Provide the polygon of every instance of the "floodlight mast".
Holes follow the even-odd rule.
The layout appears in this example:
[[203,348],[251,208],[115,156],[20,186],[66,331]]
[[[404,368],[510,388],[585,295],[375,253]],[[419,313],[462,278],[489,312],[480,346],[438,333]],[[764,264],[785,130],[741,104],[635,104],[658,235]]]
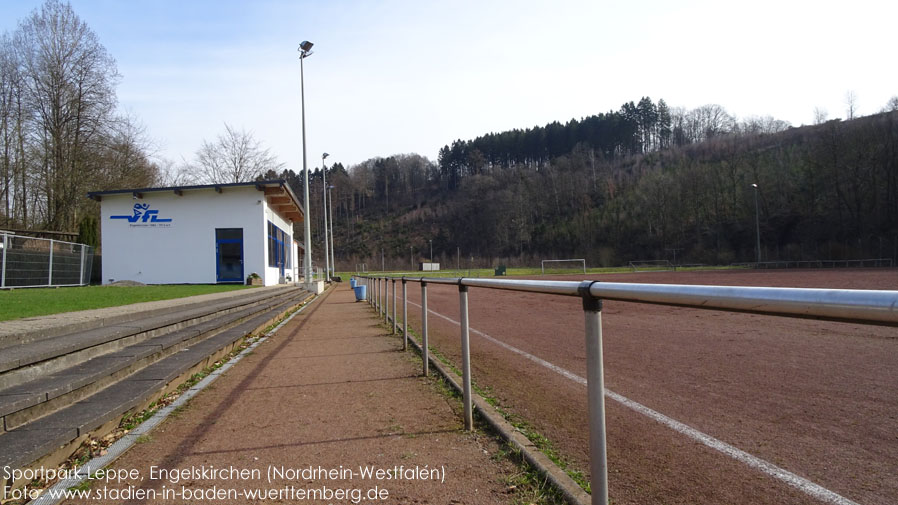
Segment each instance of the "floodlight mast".
[[750,184],[754,189],[754,195],[756,215],[755,223],[756,225],[756,260],[757,264],[760,264],[761,260],[760,237],[759,222],[759,215],[758,194],[759,186],[755,183]]
[[304,186],[304,214],[303,218],[304,224],[304,277],[307,284],[312,282],[311,246],[310,227],[309,200],[309,173],[307,164],[306,147],[306,133],[305,118],[304,95],[304,79],[303,60],[312,54],[311,49],[314,44],[308,41],[304,41],[299,45],[301,69],[301,108],[303,156]]
[[326,172],[325,159],[330,155],[326,152],[322,154],[322,177],[323,181],[322,192],[322,197],[324,225],[324,246],[325,268],[325,280],[330,281],[330,259],[328,237],[328,227],[327,204],[327,193]]
[[333,203],[333,197],[330,191],[336,187],[331,184],[328,188],[328,202],[330,209],[330,248],[331,260],[330,262],[332,271],[331,275],[335,277],[335,270],[336,272],[335,263],[334,230]]

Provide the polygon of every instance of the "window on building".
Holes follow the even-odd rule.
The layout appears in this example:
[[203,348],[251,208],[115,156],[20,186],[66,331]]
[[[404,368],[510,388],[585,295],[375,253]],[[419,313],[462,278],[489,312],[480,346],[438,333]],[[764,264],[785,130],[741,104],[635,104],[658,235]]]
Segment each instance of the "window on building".
[[287,250],[285,246],[287,236],[285,232],[269,221],[268,224],[268,266],[275,267],[288,266]]

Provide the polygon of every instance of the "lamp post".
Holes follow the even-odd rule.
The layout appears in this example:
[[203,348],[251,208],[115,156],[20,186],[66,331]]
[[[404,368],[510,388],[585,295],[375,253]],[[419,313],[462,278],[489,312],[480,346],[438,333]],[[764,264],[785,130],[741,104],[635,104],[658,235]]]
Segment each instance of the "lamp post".
[[331,186],[328,186],[328,201],[330,208],[330,247],[332,276],[335,275],[336,266],[335,263],[334,232],[333,229],[334,224],[333,211],[333,199],[331,194],[331,190],[335,188],[332,184]]
[[432,239],[429,240],[430,248],[430,262],[433,263],[433,258],[432,243]]
[[761,263],[760,237],[759,226],[759,216],[758,193],[758,185],[754,183],[750,185],[754,188],[754,195],[756,211],[756,262]]
[[304,180],[304,214],[303,218],[304,224],[304,272],[305,282],[309,285],[312,281],[311,246],[309,211],[309,173],[307,163],[306,148],[304,94],[304,83],[303,60],[312,54],[311,49],[314,44],[308,41],[304,41],[299,45],[301,69],[301,95],[302,127],[303,160]]
[[330,280],[330,262],[328,238],[327,194],[326,173],[325,159],[330,155],[326,152],[322,154],[322,178],[323,182],[322,193],[322,197],[324,224],[324,248],[325,270],[325,279]]

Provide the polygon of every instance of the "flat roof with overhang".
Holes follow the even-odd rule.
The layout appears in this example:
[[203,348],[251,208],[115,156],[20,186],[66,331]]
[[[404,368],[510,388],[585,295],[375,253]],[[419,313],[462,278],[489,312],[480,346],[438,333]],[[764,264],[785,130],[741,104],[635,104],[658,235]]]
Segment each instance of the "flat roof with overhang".
[[268,205],[280,214],[296,222],[303,222],[303,216],[302,208],[298,199],[285,180],[266,180],[240,183],[198,185],[129,189],[123,189],[89,192],[88,197],[97,201],[102,201],[103,196],[129,194],[138,199],[143,198],[143,194],[154,192],[172,192],[179,196],[189,196],[189,192],[212,189],[218,193],[224,193],[228,188],[247,187],[254,187],[263,193]]

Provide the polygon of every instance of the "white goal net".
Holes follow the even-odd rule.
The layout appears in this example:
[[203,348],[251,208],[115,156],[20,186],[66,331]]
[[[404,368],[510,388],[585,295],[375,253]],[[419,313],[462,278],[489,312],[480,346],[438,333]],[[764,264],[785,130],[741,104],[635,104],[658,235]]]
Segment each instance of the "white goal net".
[[668,271],[675,271],[675,266],[668,260],[635,260],[629,262],[629,268],[634,272]]
[[541,260],[541,268],[542,274],[551,273],[574,273],[579,272],[586,273],[586,268],[585,259],[556,259],[552,260]]

